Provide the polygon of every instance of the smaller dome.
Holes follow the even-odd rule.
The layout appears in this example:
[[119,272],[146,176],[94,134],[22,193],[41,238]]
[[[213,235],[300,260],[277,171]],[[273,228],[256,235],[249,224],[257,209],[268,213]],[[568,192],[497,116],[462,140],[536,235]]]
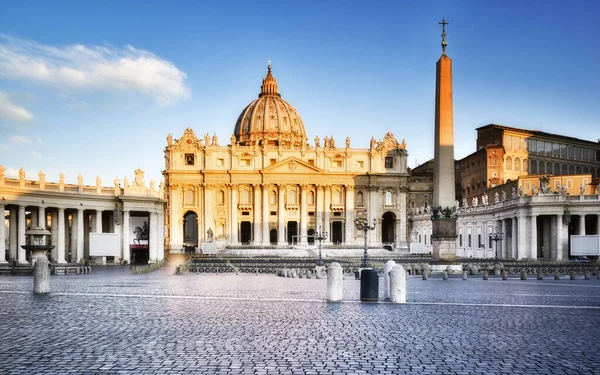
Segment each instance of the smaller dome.
[[278,145],[293,147],[300,147],[307,142],[307,137],[303,122],[299,114],[289,103],[282,99],[278,91],[277,80],[273,77],[270,64],[267,73],[261,85],[261,92],[256,100],[252,101],[241,113],[236,123],[233,136],[240,145],[253,145],[257,143],[263,144]]

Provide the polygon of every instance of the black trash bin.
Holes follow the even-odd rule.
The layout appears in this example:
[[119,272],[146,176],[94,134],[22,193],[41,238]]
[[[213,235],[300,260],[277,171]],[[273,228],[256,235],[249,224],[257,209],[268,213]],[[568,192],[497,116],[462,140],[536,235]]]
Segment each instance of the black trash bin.
[[373,269],[364,269],[361,271],[360,300],[366,302],[378,302],[379,277],[377,271]]

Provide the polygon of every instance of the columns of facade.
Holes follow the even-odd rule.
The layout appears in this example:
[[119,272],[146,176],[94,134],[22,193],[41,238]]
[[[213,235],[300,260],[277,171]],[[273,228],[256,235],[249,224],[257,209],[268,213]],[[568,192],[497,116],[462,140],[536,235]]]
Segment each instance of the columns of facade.
[[18,240],[17,239],[17,210],[14,208],[10,208],[9,211],[9,257],[10,260],[17,260],[17,244]]
[[156,212],[150,212],[149,235],[149,263],[155,263],[159,260],[158,257],[158,216]]
[[22,246],[26,244],[25,229],[26,231],[26,217],[25,206],[19,206],[18,211],[18,217],[17,240],[17,255],[18,253],[17,259],[18,263],[26,263],[26,252]]
[[300,185],[301,194],[300,203],[300,238],[299,245],[307,245],[307,229],[308,225],[307,212],[307,195],[308,185]]
[[262,246],[266,246],[270,244],[269,227],[269,200],[268,195],[269,191],[269,187],[267,184],[263,184],[262,187],[263,191],[262,192]]
[[316,226],[315,230],[319,230],[320,227],[322,232],[329,232],[328,228],[326,228],[323,224],[324,200],[324,187],[321,185],[316,185],[316,200],[315,204],[316,214],[315,212],[316,218]]
[[374,219],[376,219],[377,224],[374,230],[368,231],[368,243],[373,244],[378,243],[377,239],[377,235],[381,229],[381,223],[378,219],[377,214],[377,208],[379,188],[378,186],[371,186],[369,190],[369,198],[368,219],[369,225],[372,225]]
[[260,189],[260,185],[253,185],[254,194],[253,209],[253,239],[252,243],[255,245],[259,245],[261,242],[260,238],[261,236],[260,214],[261,208],[260,202],[261,200]]
[[[209,228],[211,228],[214,222],[214,210],[217,203],[216,200],[216,190],[214,186],[210,185],[204,185],[204,201],[203,205],[204,209],[204,222],[198,221],[198,241],[202,242],[206,241],[207,232]],[[185,237],[185,234],[182,230],[182,232]],[[199,217],[202,215],[198,215]]]
[[323,230],[329,233],[328,237],[323,242],[327,244],[331,244],[331,239],[332,235],[330,221],[331,198],[331,185],[326,185],[324,188],[324,215]]
[[130,262],[130,246],[129,242],[130,224],[130,211],[124,209],[123,212],[122,238],[122,256],[121,258],[125,261]]
[[71,234],[70,238],[70,242],[69,246],[71,250],[71,255],[69,259],[69,262],[73,263],[77,263],[77,238],[76,234],[77,230],[77,212],[71,210],[70,233]]
[[278,202],[278,246],[285,246],[285,207],[284,203],[285,193],[285,185],[280,184],[278,187],[278,196],[277,194]]
[[562,260],[563,258],[563,230],[562,215],[557,215],[556,217],[555,215],[556,227],[556,255],[555,259],[558,260]]
[[542,228],[542,246],[541,244],[542,254],[544,259],[554,259],[554,248],[552,244],[553,233],[556,231],[552,228],[553,224],[554,217],[546,217],[541,220]]
[[354,219],[354,186],[347,185],[345,188],[345,195],[346,200],[345,205],[345,231],[344,242],[347,244],[351,244],[353,241]]
[[96,210],[96,213],[95,218],[96,216],[95,223],[95,232],[98,233],[102,233],[102,210]]
[[579,214],[579,227],[578,234],[580,235],[584,235],[586,234],[585,227],[585,214],[581,214],[580,216]]
[[65,256],[65,208],[58,208],[58,231],[57,236],[58,234],[57,245],[57,254],[56,263],[66,263]]
[[58,216],[57,218],[58,213],[57,209],[50,209],[50,218],[51,226],[50,224],[51,240],[51,244],[55,247],[51,251],[51,258],[54,263],[58,258]]
[[500,257],[503,258],[508,258],[508,234],[507,229],[508,227],[506,219],[503,219],[499,220],[498,230],[499,232],[504,234],[503,239],[501,242]]
[[33,228],[38,227],[38,212],[40,211],[35,211],[35,209],[34,208],[30,208],[30,220],[31,220],[30,224],[30,228]]
[[530,228],[531,226],[530,235],[530,245],[529,258],[536,259],[537,259],[537,246],[538,248],[537,241],[537,215],[533,214],[531,216],[531,221]]
[[1,204],[0,205],[0,212],[2,215],[2,222],[0,222],[0,264],[7,263],[6,256],[5,257],[6,250],[5,246],[6,240],[6,235],[5,214],[5,206]]
[[47,227],[47,222],[46,218],[45,207],[41,206],[39,207],[38,208],[38,226],[44,229],[48,228]]
[[77,261],[81,261],[84,257],[84,208],[78,208],[77,217],[77,240],[76,251]]
[[165,258],[165,252],[164,241],[165,237],[164,226],[164,211],[161,211],[161,212],[157,214],[157,243],[158,255],[158,259],[164,260]]
[[528,258],[527,249],[527,222],[525,212],[520,212],[518,219],[518,245],[516,257],[517,259],[521,259]]
[[[600,235],[600,215],[597,215],[597,225],[596,234],[599,235]],[[600,187],[597,188],[600,189]],[[600,198],[600,195],[599,196]]]
[[398,192],[397,207],[399,207],[399,218],[396,219],[397,226],[396,239],[396,248],[408,248],[407,227],[407,222],[406,218],[408,217],[407,212],[407,194],[404,187],[397,190]]
[[512,217],[511,221],[512,225],[512,229],[510,258],[516,259],[517,258],[518,236],[518,232],[517,217]]
[[231,206],[230,219],[231,217],[230,224],[230,233],[229,240],[230,244],[238,244],[239,241],[238,236],[238,214],[237,191],[237,186],[231,185],[230,193],[231,195]]

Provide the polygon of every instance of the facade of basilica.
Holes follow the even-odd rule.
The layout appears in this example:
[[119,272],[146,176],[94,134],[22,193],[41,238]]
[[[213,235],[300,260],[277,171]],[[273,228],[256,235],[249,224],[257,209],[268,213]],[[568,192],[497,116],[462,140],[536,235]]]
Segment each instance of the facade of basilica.
[[369,148],[362,149],[352,148],[350,138],[337,144],[333,137],[315,138],[310,142],[300,115],[290,104],[281,98],[276,81],[269,66],[258,97],[243,109],[233,129],[233,133],[227,145],[221,145],[216,135],[199,137],[189,127],[179,139],[168,136],[165,151],[165,190],[167,202],[165,230],[166,248],[172,251],[201,247],[203,243],[214,240],[220,247],[239,248],[250,246],[271,248],[314,244],[315,233],[328,232],[324,245],[335,247],[359,247],[364,241],[363,233],[355,228],[354,219],[367,217],[371,223],[375,219],[376,229],[368,232],[369,246],[383,246],[389,249],[407,250],[407,183],[408,178],[406,142],[398,142],[391,132],[379,140],[372,137]]

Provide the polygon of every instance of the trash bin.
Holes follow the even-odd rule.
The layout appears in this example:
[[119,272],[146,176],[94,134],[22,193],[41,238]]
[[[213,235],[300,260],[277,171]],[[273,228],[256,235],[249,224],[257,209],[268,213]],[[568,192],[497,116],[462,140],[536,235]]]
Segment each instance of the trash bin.
[[360,300],[366,302],[378,302],[379,277],[377,271],[373,269],[363,269],[361,272]]

